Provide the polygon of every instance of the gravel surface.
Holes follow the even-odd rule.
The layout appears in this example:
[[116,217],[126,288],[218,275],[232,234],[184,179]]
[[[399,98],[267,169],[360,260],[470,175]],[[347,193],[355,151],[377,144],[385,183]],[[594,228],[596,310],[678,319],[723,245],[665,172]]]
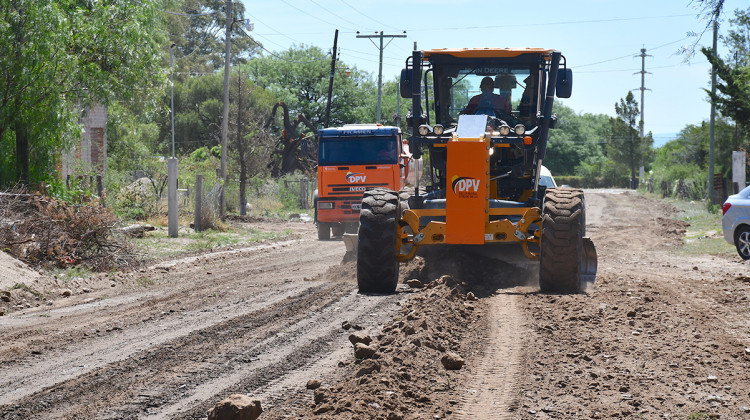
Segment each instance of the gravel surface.
[[208,410],[230,394],[240,393],[262,401],[262,419],[301,418],[627,418],[750,417],[750,283],[746,264],[737,257],[686,256],[677,251],[687,226],[676,218],[676,209],[627,191],[586,191],[588,233],[597,247],[600,262],[596,285],[584,295],[548,295],[538,293],[536,266],[503,249],[434,248],[402,267],[398,292],[390,297],[357,294],[354,262],[343,262],[344,246],[340,240],[317,241],[313,224],[252,221],[255,228],[273,230],[292,228],[296,234],[277,242],[166,261],[126,273],[108,273],[68,283],[42,275],[27,279],[29,288],[15,288],[0,305],[0,419],[53,418],[205,418]]

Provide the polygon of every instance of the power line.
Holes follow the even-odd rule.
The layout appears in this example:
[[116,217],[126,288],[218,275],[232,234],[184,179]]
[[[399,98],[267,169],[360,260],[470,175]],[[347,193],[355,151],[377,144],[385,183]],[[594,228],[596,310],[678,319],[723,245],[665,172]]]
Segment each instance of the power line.
[[596,23],[603,23],[625,21],[657,19],[671,18],[693,16],[693,14],[682,14],[678,15],[657,16],[645,17],[619,18],[572,21],[537,23],[531,23],[527,22],[510,25],[495,25],[481,26],[459,27],[437,27],[418,29],[406,29],[407,31],[412,32],[459,30],[495,29],[496,28],[508,28],[521,27],[525,28],[535,26],[569,25]]
[[[305,11],[292,4],[291,4],[285,0],[279,0],[282,2],[290,7],[291,7],[302,13],[308,17],[315,19],[332,26],[336,28],[337,25],[319,17],[316,17]],[[350,29],[351,31],[351,28],[347,28]]]
[[[631,72],[638,71],[638,68],[630,68],[632,69],[601,70],[576,71],[576,74],[582,74],[603,73]],[[685,63],[678,63],[678,64],[659,66],[651,67],[651,69],[657,69],[677,67],[685,66]],[[708,61],[701,61],[703,62],[692,63],[688,65],[693,65],[708,64]]]
[[[570,67],[578,70],[578,68],[591,66],[605,63],[615,61],[626,58],[632,57],[632,54],[622,56],[587,64],[572,66]],[[663,47],[677,43],[689,38],[690,37],[683,37],[681,39],[660,45],[649,49],[653,50],[658,49]]]
[[[338,19],[339,19],[346,22],[347,20],[336,14],[332,12],[314,0],[310,0],[311,2],[323,10],[327,12]],[[353,30],[353,28],[349,28],[347,29]]]
[[391,29],[398,30],[398,28],[396,28],[390,25],[384,23],[377,20],[371,16],[363,13],[354,7],[344,0],[340,0],[341,2],[356,12],[365,17],[371,20],[381,26],[387,27]]

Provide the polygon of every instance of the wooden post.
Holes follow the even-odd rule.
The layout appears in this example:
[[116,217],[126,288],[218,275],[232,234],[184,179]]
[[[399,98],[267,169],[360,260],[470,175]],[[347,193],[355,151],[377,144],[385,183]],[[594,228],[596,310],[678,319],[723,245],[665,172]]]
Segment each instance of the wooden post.
[[103,194],[103,189],[102,176],[100,175],[96,175],[96,183],[97,193],[100,199],[100,202],[102,206],[106,206]]
[[196,174],[195,201],[194,225],[194,229],[196,232],[200,232],[202,227],[201,227],[202,197],[202,188],[203,174]]

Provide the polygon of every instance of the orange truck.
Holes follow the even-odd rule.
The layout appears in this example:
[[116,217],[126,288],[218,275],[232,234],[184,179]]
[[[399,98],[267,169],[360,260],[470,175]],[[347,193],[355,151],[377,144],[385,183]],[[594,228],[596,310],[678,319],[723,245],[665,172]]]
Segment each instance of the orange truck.
[[326,240],[332,236],[341,236],[345,233],[356,233],[358,228],[362,198],[365,191],[378,187],[391,189],[397,191],[404,187],[410,156],[407,145],[398,127],[375,124],[352,124],[341,127],[321,129],[318,133],[319,149],[317,173],[318,185],[314,195],[315,219],[319,240]]

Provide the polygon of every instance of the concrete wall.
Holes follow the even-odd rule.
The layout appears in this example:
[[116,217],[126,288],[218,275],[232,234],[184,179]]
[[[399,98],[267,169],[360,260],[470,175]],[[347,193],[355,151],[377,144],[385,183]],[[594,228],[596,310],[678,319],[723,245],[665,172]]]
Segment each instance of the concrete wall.
[[91,107],[86,109],[81,119],[82,129],[82,134],[80,143],[75,144],[73,150],[62,155],[60,164],[60,170],[63,181],[69,176],[74,177],[93,170],[94,174],[104,175],[106,171],[107,145],[106,129],[107,125],[107,111],[106,107],[100,104],[96,104]]

